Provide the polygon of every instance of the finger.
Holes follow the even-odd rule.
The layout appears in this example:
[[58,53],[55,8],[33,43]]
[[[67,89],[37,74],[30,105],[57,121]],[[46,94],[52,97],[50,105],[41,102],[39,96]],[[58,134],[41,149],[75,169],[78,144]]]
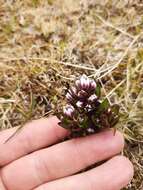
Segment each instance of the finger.
[[12,127],[14,128],[7,129],[0,131],[0,145],[4,144],[7,140],[8,139],[17,131],[18,127]]
[[[119,153],[123,147],[123,137],[118,131],[115,136],[114,136],[112,131],[107,131],[101,133],[81,138],[73,139],[53,146],[49,148],[38,151],[16,161],[7,166],[2,169],[2,176],[8,189],[10,188],[16,190],[23,190],[27,189],[28,190],[38,186],[46,182],[53,180],[73,174],[94,163],[108,158]],[[13,181],[13,178],[16,178],[18,175],[18,182]],[[26,166],[26,171],[25,169]]]
[[[59,120],[55,117],[49,117],[48,119],[44,118],[37,120],[35,120],[25,125],[25,127],[16,135],[6,143],[0,145],[0,166],[4,166],[4,165],[9,163],[16,159],[20,158],[20,157],[39,149],[53,144],[55,143],[67,135],[67,130],[66,130],[59,126],[58,125]],[[12,131],[7,131],[9,132],[4,132],[4,139],[5,139],[7,135],[8,137],[10,132],[10,135]],[[14,131],[12,132],[15,132],[15,128]]]
[[76,189],[81,190],[119,190],[124,187],[129,183],[133,176],[133,167],[130,161],[126,158],[122,156],[117,156],[102,165],[98,167],[88,171],[81,174],[76,175],[68,177],[54,181],[47,183],[41,186],[34,189],[35,190],[68,190],[72,190]]
[[3,183],[1,179],[0,180],[0,190],[6,190]]

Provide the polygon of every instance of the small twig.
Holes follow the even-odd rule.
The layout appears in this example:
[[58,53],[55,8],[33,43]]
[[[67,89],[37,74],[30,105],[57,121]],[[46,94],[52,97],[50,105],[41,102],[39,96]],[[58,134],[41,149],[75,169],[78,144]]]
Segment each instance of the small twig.
[[17,58],[19,57],[11,58],[5,57],[1,57],[0,59],[4,59],[2,60],[7,62],[8,61],[12,61],[27,60],[37,60],[46,61],[50,62],[63,64],[63,65],[77,68],[87,70],[93,71],[96,69],[87,66],[79,65],[78,63],[78,65],[70,63],[71,62],[66,62],[55,60],[49,58],[39,57],[21,57]]
[[122,81],[117,85],[116,86],[116,87],[109,92],[106,97],[107,98],[109,98],[113,93],[114,92],[124,83],[125,83],[126,79],[125,79]]
[[127,32],[118,27],[114,26],[113,24],[108,21],[104,20],[100,15],[96,14],[94,15],[105,24],[105,25],[114,29],[130,37],[130,38],[134,38],[134,36],[133,36]]
[[137,41],[141,34],[137,36],[134,38],[134,39],[129,45],[124,52],[122,56],[119,60],[112,68],[102,75],[103,76],[98,77],[98,79],[100,79],[104,77],[110,73],[115,69],[117,68],[124,58],[128,53],[128,52],[135,42]]
[[111,102],[107,95],[107,93],[103,83],[101,79],[99,79],[99,80],[101,84],[106,97],[108,100],[111,105]]
[[0,98],[0,104],[11,103],[15,103],[16,101],[17,100],[8,99]]
[[75,79],[76,78],[71,78],[64,76],[60,74],[58,74],[56,75],[62,78],[67,80],[74,81]]

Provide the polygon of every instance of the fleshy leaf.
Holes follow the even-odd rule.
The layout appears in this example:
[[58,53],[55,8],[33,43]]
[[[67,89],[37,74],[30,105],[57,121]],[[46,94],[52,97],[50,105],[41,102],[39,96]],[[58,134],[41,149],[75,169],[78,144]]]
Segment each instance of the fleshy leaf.
[[119,111],[120,108],[118,104],[115,104],[111,106],[111,110],[114,115],[118,115]]
[[89,122],[88,117],[85,116],[85,119],[80,123],[80,127],[83,128],[88,128],[89,126]]
[[100,105],[99,108],[98,112],[101,113],[105,111],[109,108],[110,105],[108,99],[107,98],[103,100]]
[[108,120],[108,116],[106,114],[102,114],[100,120],[101,118],[101,123],[103,128],[107,128],[106,127],[110,128],[111,126],[111,125]]
[[95,93],[97,96],[98,97],[102,96],[101,95],[101,87],[97,82],[96,90],[95,88]]
[[59,121],[59,126],[60,124],[63,128],[68,129],[69,129],[69,126],[70,122],[69,121],[65,116],[60,123]]

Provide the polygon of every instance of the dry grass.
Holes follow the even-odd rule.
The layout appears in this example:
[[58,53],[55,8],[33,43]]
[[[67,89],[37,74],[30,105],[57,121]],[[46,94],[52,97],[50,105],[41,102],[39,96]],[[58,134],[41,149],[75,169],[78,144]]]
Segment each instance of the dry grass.
[[17,125],[24,124],[27,120],[41,117],[55,112],[56,108],[63,104],[64,98],[64,91],[70,81],[81,74],[84,73],[100,80],[101,84],[104,88],[103,93],[109,98],[110,102],[115,102],[120,104],[121,108],[121,118],[118,127],[124,134],[126,139],[126,147],[124,153],[133,161],[136,171],[135,176],[131,184],[125,190],[141,190],[143,187],[143,4],[141,0],[101,0],[97,1],[91,0],[67,0],[52,0],[12,1],[4,1],[0,0],[0,94],[0,124],[1,128],[8,128]]

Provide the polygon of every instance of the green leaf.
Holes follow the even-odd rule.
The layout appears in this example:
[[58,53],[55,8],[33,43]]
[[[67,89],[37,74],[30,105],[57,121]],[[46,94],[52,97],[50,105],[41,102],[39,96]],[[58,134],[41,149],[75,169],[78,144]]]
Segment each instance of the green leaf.
[[97,86],[95,90],[95,94],[98,96],[96,97],[100,97],[101,95],[101,87],[97,82]]
[[111,106],[111,111],[114,115],[118,115],[119,113],[119,109],[120,109],[119,105],[115,104]]
[[93,116],[92,114],[91,119],[95,126],[97,123],[97,119],[95,118],[97,118],[94,114]]
[[106,111],[109,107],[110,105],[108,99],[107,98],[103,100],[99,107],[98,113],[99,112],[100,113]]
[[96,121],[99,119],[94,115],[93,114],[91,118],[94,128],[98,129],[97,128],[99,129],[102,128],[101,123]]
[[59,124],[60,126],[66,129],[70,129],[69,128],[70,121],[66,118],[63,118],[61,122]]
[[87,119],[83,119],[85,120],[81,122],[79,126],[81,128],[88,128],[88,119],[86,118]]

